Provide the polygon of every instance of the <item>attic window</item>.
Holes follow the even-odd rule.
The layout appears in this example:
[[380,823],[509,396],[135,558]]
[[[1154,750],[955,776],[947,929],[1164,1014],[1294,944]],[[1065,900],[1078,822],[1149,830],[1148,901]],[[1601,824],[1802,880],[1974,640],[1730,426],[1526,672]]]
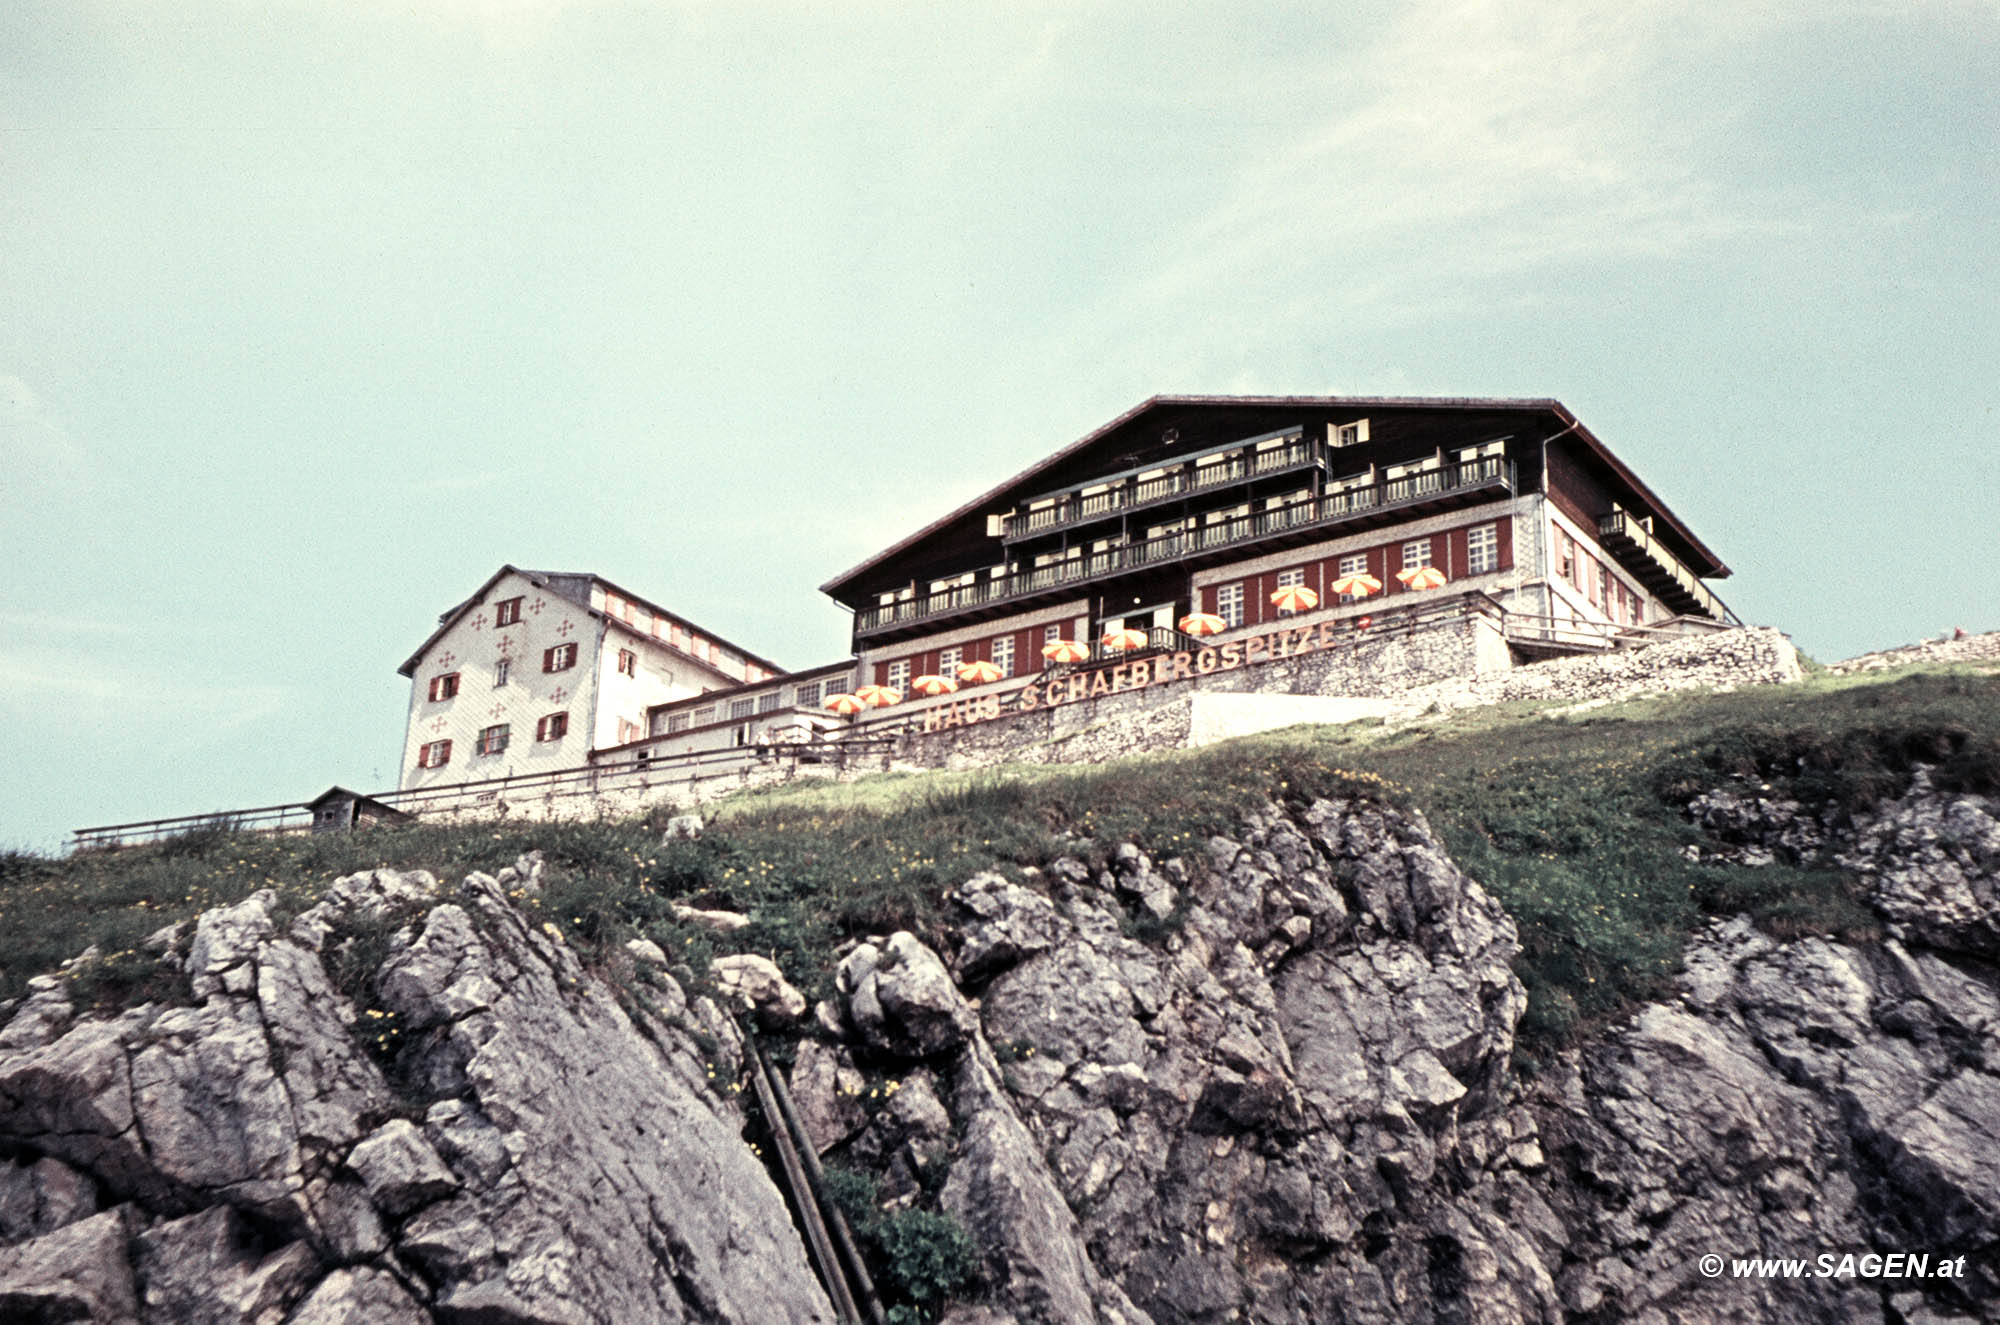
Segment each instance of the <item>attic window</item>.
[[1329,425],[1329,444],[1335,447],[1345,447],[1365,443],[1370,439],[1368,419],[1363,419],[1347,423]]
[[521,617],[523,598],[519,596],[496,603],[495,627],[503,627],[518,623]]
[[460,674],[456,672],[437,675],[429,682],[428,699],[433,702],[437,702],[452,698],[458,693]]

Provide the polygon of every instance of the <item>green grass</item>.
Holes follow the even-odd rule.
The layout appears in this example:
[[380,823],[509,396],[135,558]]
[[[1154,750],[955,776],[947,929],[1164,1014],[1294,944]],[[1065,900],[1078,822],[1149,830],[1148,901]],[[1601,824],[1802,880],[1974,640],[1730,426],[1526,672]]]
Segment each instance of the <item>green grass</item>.
[[[611,968],[626,937],[648,935],[699,976],[721,951],[759,951],[775,958],[810,997],[825,993],[834,949],[841,938],[899,928],[935,933],[944,892],[982,869],[1043,865],[1066,853],[1100,864],[1126,839],[1161,857],[1191,854],[1255,803],[1340,793],[1372,796],[1422,809],[1459,863],[1500,897],[1520,925],[1524,953],[1516,965],[1531,994],[1523,1046],[1532,1057],[1656,993],[1675,968],[1686,936],[1708,916],[1748,911],[1777,933],[1829,932],[1865,940],[1874,928],[1851,879],[1824,867],[1748,869],[1686,862],[1680,848],[1699,840],[1681,808],[1696,791],[1741,776],[1851,811],[1901,791],[1915,762],[1935,763],[1944,786],[1992,794],[2000,785],[2000,677],[1990,665],[1932,666],[1846,677],[1817,672],[1798,685],[1650,698],[1565,716],[1543,702],[1469,711],[1423,727],[1390,731],[1375,724],[1290,729],[1202,750],[1148,755],[1093,768],[1027,766],[975,773],[890,776],[745,793],[706,809],[710,830],[701,840],[660,844],[661,811],[626,822],[406,827],[316,838],[265,838],[211,831],[175,843],[57,859],[0,855],[0,998],[92,943],[133,969],[92,992],[109,1000],[148,989],[137,942],[157,927],[268,885],[304,899],[335,875],[369,867],[426,868],[448,879],[541,849],[552,864],[539,909],[592,959]],[[747,911],[754,924],[727,937],[674,921],[672,902]]]

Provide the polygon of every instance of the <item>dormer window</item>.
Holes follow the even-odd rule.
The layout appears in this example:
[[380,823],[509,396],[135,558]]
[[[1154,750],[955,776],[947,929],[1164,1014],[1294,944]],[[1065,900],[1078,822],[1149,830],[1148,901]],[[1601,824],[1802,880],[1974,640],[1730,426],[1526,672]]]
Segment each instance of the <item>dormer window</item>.
[[1366,443],[1369,439],[1369,422],[1366,418],[1357,421],[1329,425],[1329,444],[1334,447],[1345,447]]

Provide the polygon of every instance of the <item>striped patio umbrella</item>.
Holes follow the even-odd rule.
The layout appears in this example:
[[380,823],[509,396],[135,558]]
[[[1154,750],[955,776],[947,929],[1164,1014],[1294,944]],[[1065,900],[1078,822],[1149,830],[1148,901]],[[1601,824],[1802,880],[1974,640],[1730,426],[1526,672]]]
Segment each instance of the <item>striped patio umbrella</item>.
[[1079,662],[1088,658],[1089,652],[1087,646],[1075,641],[1059,638],[1044,645],[1041,655],[1049,661],[1059,663]]
[[1396,577],[1408,588],[1414,590],[1423,590],[1441,587],[1446,581],[1445,575],[1434,566],[1424,566],[1399,572]]
[[852,716],[867,707],[866,701],[852,693],[838,693],[830,696],[825,700],[824,707],[842,716]]
[[1381,590],[1382,584],[1380,580],[1368,573],[1361,572],[1335,579],[1328,587],[1333,593],[1355,597],[1363,597]]
[[893,688],[881,685],[871,684],[857,688],[855,697],[870,707],[884,707],[901,702],[903,697],[901,692]]
[[1101,640],[1105,648],[1116,651],[1125,651],[1145,647],[1150,640],[1145,631],[1131,628],[1120,628],[1106,633]]
[[1180,618],[1179,625],[1181,630],[1188,635],[1199,637],[1219,634],[1228,628],[1228,623],[1223,617],[1214,614],[1197,612]]
[[960,664],[956,670],[958,679],[963,682],[974,684],[989,683],[1003,678],[1002,669],[990,661],[976,660]]
[[927,696],[933,696],[956,691],[959,683],[954,679],[939,675],[927,674],[916,678],[911,683],[911,689]]
[[1270,601],[1283,611],[1293,612],[1312,609],[1318,606],[1319,598],[1316,592],[1302,585],[1289,585],[1278,588],[1271,594]]

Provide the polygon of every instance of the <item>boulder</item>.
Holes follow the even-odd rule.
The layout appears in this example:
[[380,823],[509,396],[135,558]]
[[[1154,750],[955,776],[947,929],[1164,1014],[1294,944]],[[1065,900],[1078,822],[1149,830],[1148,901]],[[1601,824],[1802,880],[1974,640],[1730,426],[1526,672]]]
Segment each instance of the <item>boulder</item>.
[[756,954],[736,954],[716,958],[710,963],[709,976],[719,992],[742,1003],[767,1021],[782,1024],[797,1022],[808,1013],[808,1004],[803,995],[786,980],[781,969],[769,959]]
[[901,1057],[918,1058],[960,1047],[979,1023],[939,957],[908,932],[897,932],[880,947],[862,943],[839,966],[837,985],[846,997],[848,1021],[869,1046]]

